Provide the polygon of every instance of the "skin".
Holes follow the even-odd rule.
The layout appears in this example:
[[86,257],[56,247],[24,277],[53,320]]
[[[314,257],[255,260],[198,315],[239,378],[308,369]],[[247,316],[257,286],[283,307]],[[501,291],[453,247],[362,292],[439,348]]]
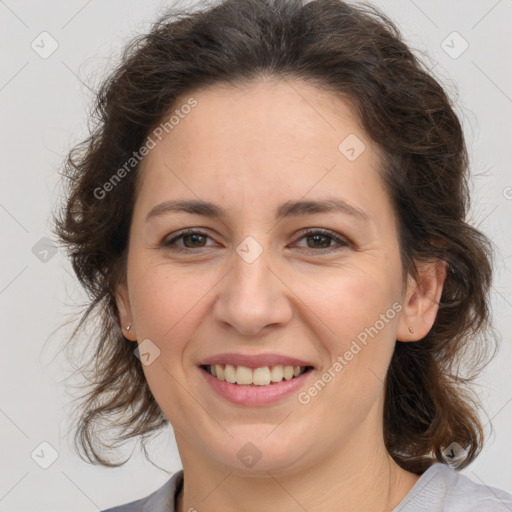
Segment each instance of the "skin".
[[[440,262],[419,266],[419,279],[405,278],[400,259],[396,219],[379,171],[379,148],[372,142],[344,101],[301,80],[260,79],[242,87],[214,85],[192,94],[199,104],[152,149],[142,163],[141,181],[131,225],[126,281],[118,286],[117,301],[123,326],[133,325],[124,335],[135,342],[149,338],[160,350],[160,356],[143,369],[152,393],[173,426],[184,470],[184,489],[177,502],[177,510],[220,511],[309,510],[389,511],[399,503],[420,477],[396,466],[384,447],[383,431],[384,380],[396,340],[413,342],[424,337],[434,322],[445,276],[445,266]],[[306,386],[319,379],[362,331],[371,326],[397,302],[402,308],[307,405],[299,402],[295,393],[275,405],[252,407],[231,404],[210,390],[197,365],[207,357],[224,352],[251,354],[271,352],[302,358],[315,366]],[[365,212],[367,220],[341,212],[311,214],[276,220],[273,209],[287,200],[318,200],[328,197],[340,198]],[[172,212],[144,221],[153,206],[171,199],[208,200],[228,210],[225,220],[181,212]],[[366,146],[361,155],[352,163],[337,148],[349,134],[355,134]],[[250,265],[235,250],[248,235],[255,239],[264,252]],[[250,441],[263,456],[252,468],[244,466],[236,453]],[[171,246],[164,246],[182,228],[196,228],[209,237],[180,239]],[[324,228],[349,243],[339,244],[335,239],[304,236],[304,228]],[[183,105],[190,96],[184,96],[176,105]]]

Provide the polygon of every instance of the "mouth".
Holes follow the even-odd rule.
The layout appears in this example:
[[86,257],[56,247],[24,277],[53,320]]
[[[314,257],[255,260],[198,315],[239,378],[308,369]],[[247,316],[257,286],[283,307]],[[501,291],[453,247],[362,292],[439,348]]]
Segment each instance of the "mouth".
[[221,364],[211,364],[207,365],[200,365],[201,369],[216,379],[222,381],[240,386],[268,386],[277,385],[284,381],[291,381],[312,370],[313,366],[276,365],[253,368],[241,365]]

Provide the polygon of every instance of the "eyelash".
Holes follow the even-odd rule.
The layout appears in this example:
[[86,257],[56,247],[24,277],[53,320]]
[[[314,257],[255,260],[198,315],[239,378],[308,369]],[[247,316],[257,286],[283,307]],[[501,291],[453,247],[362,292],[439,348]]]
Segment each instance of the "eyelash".
[[[344,248],[349,247],[351,244],[345,239],[336,235],[332,232],[327,230],[317,228],[303,232],[301,236],[298,240],[301,240],[310,236],[318,235],[322,235],[332,239],[340,245],[340,248],[334,250],[332,247],[316,249],[311,249],[303,248],[309,254],[321,252],[325,253]],[[210,238],[208,234],[194,229],[187,229],[181,231],[171,239],[167,241],[163,241],[162,245],[170,250],[180,252],[187,252],[194,251],[194,248],[172,247],[172,244],[188,235],[199,235]],[[200,250],[208,247],[200,247],[195,250]]]

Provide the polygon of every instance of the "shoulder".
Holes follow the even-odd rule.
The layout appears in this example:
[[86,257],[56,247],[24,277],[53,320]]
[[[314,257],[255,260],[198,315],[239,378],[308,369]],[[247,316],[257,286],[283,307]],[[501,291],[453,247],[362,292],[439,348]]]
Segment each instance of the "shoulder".
[[480,483],[475,482],[466,476],[441,463],[436,463],[424,473],[409,493],[393,512],[446,512],[512,512],[512,495],[502,490]]
[[165,484],[146,497],[121,505],[101,511],[102,512],[175,512],[174,503],[175,505],[175,498],[181,487],[183,482],[183,469],[173,475]]

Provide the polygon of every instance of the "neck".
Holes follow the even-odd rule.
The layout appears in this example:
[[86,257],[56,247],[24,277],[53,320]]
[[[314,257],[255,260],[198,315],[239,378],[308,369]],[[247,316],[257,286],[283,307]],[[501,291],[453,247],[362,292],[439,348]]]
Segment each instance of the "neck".
[[[398,505],[420,477],[399,467],[388,454],[383,443],[346,443],[345,449],[334,449],[314,465],[309,465],[291,473],[284,474],[265,470],[257,476],[247,476],[214,463],[189,450],[190,446],[183,450],[183,443],[180,450],[185,476],[183,491],[178,498],[176,512],[194,511],[207,512],[237,512],[241,510],[253,512],[269,509],[279,510],[283,512],[302,510],[313,512],[332,510],[359,512],[388,512]],[[185,457],[183,452],[194,455]]]

